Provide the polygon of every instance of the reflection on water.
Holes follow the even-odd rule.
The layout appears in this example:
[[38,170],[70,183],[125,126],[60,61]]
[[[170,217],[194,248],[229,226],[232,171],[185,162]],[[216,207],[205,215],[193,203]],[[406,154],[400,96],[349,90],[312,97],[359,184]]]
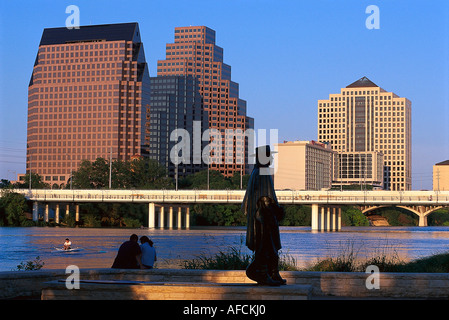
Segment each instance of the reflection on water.
[[[241,246],[242,252],[251,253],[244,244],[246,227],[200,228],[193,228],[189,230],[108,229],[72,228],[10,228],[2,227],[0,231],[0,271],[9,271],[15,269],[21,262],[33,260],[38,256],[45,263],[44,268],[52,269],[65,268],[69,265],[76,265],[81,268],[109,268],[112,264],[120,244],[127,240],[132,233],[136,233],[139,237],[145,235],[152,239],[157,250],[158,262],[157,266],[162,267],[167,266],[170,261],[176,260],[191,259],[202,253],[213,253],[231,246]],[[402,259],[409,260],[449,250],[449,227],[348,227],[339,232],[311,232],[309,227],[281,227],[282,252],[294,256],[300,268],[323,257],[334,256],[353,250],[362,259],[381,253],[395,254]],[[73,247],[83,248],[77,252],[58,252],[54,248],[61,248],[65,238],[70,238]]]

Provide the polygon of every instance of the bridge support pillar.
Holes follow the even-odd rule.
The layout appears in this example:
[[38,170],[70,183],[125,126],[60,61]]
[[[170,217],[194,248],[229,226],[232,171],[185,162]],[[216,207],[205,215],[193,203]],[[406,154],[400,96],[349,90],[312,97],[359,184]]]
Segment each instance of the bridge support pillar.
[[318,204],[312,204],[312,216],[311,227],[312,231],[318,231],[319,229],[318,223],[319,217],[319,208]]
[[49,205],[47,202],[45,205],[44,220],[44,221],[48,223],[49,221]]
[[341,229],[341,208],[338,208],[337,211],[337,231],[340,231]]
[[180,229],[181,229],[182,225],[182,207],[178,207],[177,223],[177,228]]
[[419,227],[424,227],[428,226],[427,221],[427,216],[422,213],[420,214],[419,215]]
[[325,207],[321,207],[319,219],[319,231],[324,231],[325,229]]
[[155,228],[155,203],[149,203],[149,207],[148,222],[148,228],[153,229],[151,228]]
[[161,206],[159,212],[159,228],[163,228],[165,227],[165,223],[164,219],[165,217],[164,208],[165,207]]
[[337,229],[337,215],[336,208],[330,208],[331,211],[330,216],[330,221],[331,221],[329,230],[334,231],[338,230]]
[[33,212],[32,210],[33,217],[33,221],[37,222],[39,218],[39,203],[36,201],[34,201],[33,204]]
[[332,231],[333,225],[333,211],[332,207],[326,207],[326,211],[325,226],[325,231]]
[[59,219],[60,209],[59,204],[56,204],[55,211],[55,223],[58,224],[59,224]]
[[75,209],[76,207],[75,216],[75,221],[78,222],[79,222],[80,218],[79,208],[79,204],[76,204]]
[[173,229],[173,208],[174,207],[170,206],[169,211],[169,222],[168,227],[169,229]]
[[341,208],[332,207],[330,206],[323,206],[321,207],[317,204],[312,204],[312,219],[311,224],[312,222],[311,231],[337,231],[341,230]]
[[415,209],[415,213],[417,213],[419,217],[419,225],[420,227],[424,227],[427,226],[427,217],[426,213],[427,209],[425,206],[419,206],[414,208]]
[[[186,229],[190,229],[190,210],[189,206],[185,206],[183,205],[177,206],[177,211],[176,213],[173,206],[168,207],[168,221],[166,224],[165,217],[165,209],[164,205],[160,205],[153,203],[149,203],[148,224],[148,228],[156,228],[156,220],[157,222],[157,227],[162,229],[166,228],[170,229],[174,228],[176,223],[177,230],[183,228],[183,220],[185,220],[184,225]],[[183,218],[183,208],[185,208],[185,214]]]

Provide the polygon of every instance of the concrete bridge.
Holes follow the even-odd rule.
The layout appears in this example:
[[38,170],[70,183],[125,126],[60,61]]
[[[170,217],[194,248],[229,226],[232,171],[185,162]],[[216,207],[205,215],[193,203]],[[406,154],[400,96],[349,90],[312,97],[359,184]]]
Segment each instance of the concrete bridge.
[[[29,200],[33,202],[33,220],[38,220],[39,203],[44,203],[45,207],[44,220],[48,221],[50,203],[55,205],[55,220],[59,223],[60,204],[66,204],[66,214],[69,214],[70,204],[75,204],[76,220],[79,221],[79,203],[107,202],[112,203],[149,203],[149,228],[155,228],[190,227],[190,218],[189,205],[199,203],[224,203],[241,204],[246,190],[106,190],[76,190],[14,189],[15,192],[22,194]],[[312,205],[312,231],[337,231],[341,229],[341,205],[352,205],[360,207],[364,214],[378,208],[394,206],[408,210],[419,216],[419,226],[427,226],[427,216],[436,210],[449,206],[449,191],[292,191],[280,190],[275,192],[280,204]]]

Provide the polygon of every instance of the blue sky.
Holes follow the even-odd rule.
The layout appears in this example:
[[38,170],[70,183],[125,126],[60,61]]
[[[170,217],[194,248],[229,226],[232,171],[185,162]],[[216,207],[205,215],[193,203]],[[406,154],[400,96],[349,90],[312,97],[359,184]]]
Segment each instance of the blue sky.
[[[81,25],[127,22],[139,22],[151,75],[155,77],[157,59],[165,59],[165,45],[174,40],[174,28],[178,26],[205,25],[216,31],[216,44],[224,48],[224,62],[232,66],[232,79],[240,84],[240,97],[248,102],[248,115],[254,117],[256,129],[279,129],[279,140],[317,140],[317,99],[327,99],[330,93],[339,93],[341,88],[365,76],[386,90],[412,101],[412,163],[413,189],[432,189],[432,166],[449,158],[449,1],[443,0],[387,0],[306,0],[233,0],[97,1],[72,0],[68,1],[41,0],[37,1],[0,1],[0,178],[14,179],[14,174],[25,172],[27,101],[27,88],[43,29],[49,27],[63,27],[68,16],[65,12],[67,5],[79,6]],[[368,30],[364,21],[370,16],[364,12],[369,5],[377,5],[380,12],[380,30]]]

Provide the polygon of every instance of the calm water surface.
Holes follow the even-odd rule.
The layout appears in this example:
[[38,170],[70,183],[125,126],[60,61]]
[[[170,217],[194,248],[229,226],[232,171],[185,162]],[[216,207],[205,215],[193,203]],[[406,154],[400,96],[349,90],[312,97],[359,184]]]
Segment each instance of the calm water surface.
[[[107,268],[111,266],[120,244],[127,240],[133,232],[139,236],[148,235],[153,241],[157,251],[158,261],[156,267],[173,266],[173,261],[194,258],[202,254],[212,254],[220,250],[224,250],[231,246],[236,246],[246,253],[251,253],[244,244],[246,227],[200,228],[192,228],[188,230],[174,230],[69,228],[18,228],[0,227],[0,271],[12,271],[22,262],[33,260],[38,256],[45,263],[44,268],[49,269],[65,268],[73,264],[83,268]],[[310,227],[281,227],[282,252],[295,258],[300,268],[325,257],[334,256],[350,251],[355,252],[360,260],[380,253],[395,254],[406,261],[438,253],[449,251],[449,227],[347,227],[338,232],[311,232]],[[54,248],[61,248],[65,238],[70,238],[73,247],[80,247],[83,251],[68,253],[57,252]]]

